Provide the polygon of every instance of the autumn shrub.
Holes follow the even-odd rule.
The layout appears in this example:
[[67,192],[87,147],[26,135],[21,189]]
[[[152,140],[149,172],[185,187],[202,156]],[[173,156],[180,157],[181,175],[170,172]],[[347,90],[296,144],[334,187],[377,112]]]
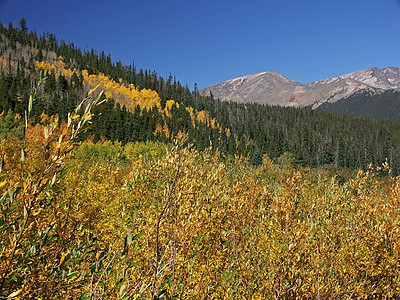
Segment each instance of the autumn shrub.
[[[93,102],[88,98],[84,100],[74,113],[70,115],[66,124],[60,124],[57,117],[53,117],[43,120],[43,124],[32,125],[29,118],[36,92],[36,88],[31,95],[28,108],[25,114],[25,124],[23,140],[9,139],[1,141],[1,170],[0,230],[2,234],[0,240],[0,296],[31,298],[46,297],[64,294],[67,286],[74,287],[76,283],[67,280],[74,277],[73,263],[67,266],[65,262],[69,251],[74,251],[75,258],[87,250],[88,246],[84,238],[79,240],[83,243],[70,244],[69,235],[76,236],[61,211],[65,203],[56,199],[52,187],[56,185],[69,168],[65,164],[66,156],[73,148],[80,133],[91,118],[90,108],[99,103],[102,93]],[[71,295],[76,295],[73,287]]]
[[85,115],[71,116],[71,124],[59,124],[56,117],[44,118],[44,125],[27,126],[25,139],[10,138],[1,142],[2,167],[0,228],[4,233],[0,238],[1,296],[29,298],[132,299],[180,298],[184,299],[353,298],[400,298],[399,251],[400,177],[391,177],[387,163],[349,177],[338,177],[333,169],[313,169],[296,166],[290,156],[285,155],[275,163],[264,154],[262,166],[253,169],[247,157],[221,158],[221,154],[210,149],[199,151],[187,144],[184,135],[178,136],[173,144],[151,143],[83,142],[76,148],[74,136],[77,124]]
[[[91,211],[92,219],[85,224],[99,239],[104,250],[129,231],[135,250],[130,253],[134,267],[125,270],[124,280],[120,284],[124,295],[153,297],[161,293],[189,298],[220,298],[331,297],[335,298],[373,296],[380,297],[398,295],[398,214],[398,178],[376,176],[374,172],[362,173],[343,184],[333,176],[305,168],[276,165],[265,156],[263,166],[254,170],[247,160],[239,157],[231,163],[220,159],[220,155],[176,146],[162,154],[151,158],[135,154],[127,157],[130,162],[128,166],[113,166],[106,162],[102,166],[97,160],[95,168],[79,170],[79,165],[66,176],[67,180],[77,180],[67,186],[81,191],[78,201],[82,207],[81,211]],[[109,279],[110,286],[115,286],[115,279]],[[107,287],[103,292],[113,290]]]
[[16,137],[20,139],[22,139],[24,130],[23,121],[20,115],[13,114],[11,110],[7,112],[3,111],[0,115],[0,138],[4,140],[5,139],[9,137]]

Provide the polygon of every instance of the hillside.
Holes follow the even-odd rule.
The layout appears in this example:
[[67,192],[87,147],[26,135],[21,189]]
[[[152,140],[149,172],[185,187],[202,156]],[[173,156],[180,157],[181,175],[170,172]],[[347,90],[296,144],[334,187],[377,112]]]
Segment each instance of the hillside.
[[[95,110],[96,116],[92,121],[93,125],[81,138],[90,138],[94,141],[107,140],[123,142],[150,141],[172,142],[177,135],[187,133],[189,142],[194,144],[200,151],[211,147],[212,151],[219,151],[220,155],[228,159],[242,155],[249,158],[254,165],[261,165],[263,153],[275,160],[287,153],[293,155],[296,163],[305,166],[315,167],[330,164],[336,168],[365,169],[370,163],[378,165],[388,160],[394,174],[400,173],[400,159],[395,155],[400,147],[400,127],[394,124],[372,120],[350,118],[318,111],[251,104],[242,104],[217,100],[212,97],[201,96],[197,90],[191,91],[171,76],[165,79],[152,72],[137,69],[133,66],[124,66],[119,62],[113,63],[110,56],[93,50],[83,52],[72,45],[57,41],[53,35],[39,37],[34,33],[27,33],[15,28],[0,27],[0,73],[0,107],[7,120],[13,119],[12,114],[23,116],[27,106],[31,89],[39,81],[40,73],[48,78],[38,91],[41,95],[32,110],[32,120],[39,122],[44,111],[47,115],[57,114],[61,120],[66,120],[68,114],[89,91],[99,85],[98,91],[103,90],[108,101]],[[253,77],[254,82],[267,77],[282,85],[289,84],[295,86],[299,84],[277,74],[262,74]],[[22,125],[22,118],[4,124],[2,135],[7,135],[14,123]]]
[[[98,117],[94,120],[92,130],[86,135],[92,135],[95,140],[103,139],[118,140],[122,142],[153,140],[171,141],[182,130],[190,134],[190,138],[205,148],[210,144],[209,133],[215,136],[211,141],[225,138],[219,134],[226,131],[205,111],[195,109],[182,102],[178,103],[171,98],[173,96],[181,99],[194,98],[188,87],[184,87],[171,76],[167,79],[161,78],[155,73],[151,73],[146,70],[137,70],[132,66],[123,66],[120,62],[112,63],[111,57],[103,52],[98,54],[93,50],[84,53],[72,45],[64,42],[58,43],[53,35],[39,37],[33,33],[24,33],[16,28],[8,29],[1,27],[0,54],[0,110],[6,112],[11,111],[23,116],[29,98],[30,90],[39,80],[40,74],[47,79],[39,91],[41,95],[33,112],[33,118],[38,122],[43,111],[49,115],[58,114],[62,120],[66,120],[68,114],[89,91],[97,87],[97,92],[102,90],[108,101],[104,104]],[[203,127],[208,128],[206,136],[198,136]]]
[[388,90],[378,94],[361,91],[350,96],[333,103],[325,103],[319,106],[318,108],[326,111],[360,117],[364,117],[375,118],[383,120],[389,120],[400,124],[400,91],[396,90]]

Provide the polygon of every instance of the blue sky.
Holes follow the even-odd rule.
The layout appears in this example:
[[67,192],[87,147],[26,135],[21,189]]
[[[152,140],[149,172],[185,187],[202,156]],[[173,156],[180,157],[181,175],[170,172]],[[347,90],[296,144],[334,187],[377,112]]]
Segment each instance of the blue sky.
[[93,49],[111,54],[114,60],[119,60],[128,65],[134,63],[137,67],[152,70],[165,77],[172,73],[182,84],[187,83],[192,90],[195,82],[201,88],[233,78],[262,71],[274,71],[299,82],[305,83],[372,67],[400,66],[400,0],[244,0],[240,1],[204,0],[199,1],[183,0],[115,0],[111,1],[73,0],[64,1],[52,0],[0,0],[0,22],[7,26],[10,21],[17,27],[21,17],[25,17],[29,30],[35,30],[40,34],[48,31],[55,34],[58,40],[62,39],[84,49]]

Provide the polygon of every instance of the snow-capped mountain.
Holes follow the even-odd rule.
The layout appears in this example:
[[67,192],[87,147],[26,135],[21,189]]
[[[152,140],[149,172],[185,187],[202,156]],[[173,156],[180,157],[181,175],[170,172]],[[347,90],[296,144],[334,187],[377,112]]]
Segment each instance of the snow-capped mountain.
[[316,81],[306,84],[302,84],[274,72],[263,72],[232,79],[203,89],[199,92],[204,95],[209,95],[210,91],[214,97],[222,100],[249,103],[256,103],[285,106],[303,107],[308,106],[316,108],[325,103],[333,103],[361,91],[366,91],[373,94],[381,92],[385,90],[400,90],[400,68],[392,67],[381,69],[374,67],[363,70],[326,79]]

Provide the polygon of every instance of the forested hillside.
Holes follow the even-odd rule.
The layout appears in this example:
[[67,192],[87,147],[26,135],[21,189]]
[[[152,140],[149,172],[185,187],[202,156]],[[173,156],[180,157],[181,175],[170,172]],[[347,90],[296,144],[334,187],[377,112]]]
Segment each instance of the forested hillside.
[[99,90],[104,90],[108,99],[93,121],[93,126],[86,136],[91,135],[95,141],[102,139],[120,141],[124,143],[135,141],[170,141],[180,131],[188,133],[189,141],[195,144],[200,151],[211,146],[226,156],[241,155],[249,156],[255,165],[260,164],[262,155],[266,153],[274,160],[286,152],[292,153],[297,163],[306,166],[316,166],[332,164],[339,168],[366,168],[369,163],[377,164],[388,160],[395,175],[400,171],[400,158],[394,154],[400,150],[400,125],[374,120],[352,118],[305,109],[297,109],[222,102],[209,97],[200,96],[196,88],[192,91],[171,76],[165,79],[152,72],[144,70],[136,70],[135,66],[125,66],[120,62],[112,62],[110,55],[93,51],[82,51],[71,43],[58,42],[53,34],[47,34],[39,37],[35,32],[28,32],[27,28],[16,28],[10,24],[8,28],[1,26],[0,59],[0,108],[5,114],[16,113],[22,116],[27,103],[31,87],[38,81],[40,72],[45,73],[47,79],[42,90],[42,97],[35,106],[32,117],[38,121],[43,111],[48,115],[58,114],[62,121],[66,119],[67,114],[88,91],[99,84]]
[[332,164],[339,168],[366,168],[369,163],[377,164],[388,160],[395,175],[400,171],[400,159],[395,154],[400,148],[400,126],[391,123],[365,119],[356,119],[305,109],[297,109],[222,102],[209,97],[200,96],[196,88],[192,91],[171,76],[165,79],[152,72],[144,70],[136,70],[135,66],[123,66],[121,62],[112,62],[110,55],[93,51],[82,51],[71,43],[58,42],[51,33],[39,37],[36,33],[14,27],[10,24],[8,28],[1,26],[0,59],[0,109],[6,114],[18,114],[22,116],[27,103],[31,87],[38,81],[40,72],[45,73],[47,79],[42,90],[42,97],[34,107],[33,118],[39,120],[42,111],[49,115],[58,114],[62,121],[66,119],[67,114],[89,90],[99,84],[109,100],[103,106],[93,121],[93,127],[85,137],[91,135],[95,141],[102,139],[120,141],[124,143],[135,141],[170,141],[180,131],[188,133],[189,141],[195,144],[199,151],[211,146],[226,156],[241,155],[249,156],[255,165],[260,164],[264,152],[274,159],[287,152],[293,153],[297,164],[312,166]]
[[373,94],[366,92],[360,92],[334,103],[325,103],[319,107],[319,109],[342,114],[360,117],[366,117],[392,121],[400,124],[400,92],[395,90],[388,90],[377,94],[373,93]]
[[22,18],[20,28],[0,26],[0,233],[0,299],[221,299],[400,298],[400,178],[392,175],[399,172],[399,124],[345,116],[307,109],[293,109],[223,102],[199,95],[196,87],[192,92],[173,78],[163,79],[156,74],[112,61],[109,55],[79,50],[71,44],[59,43],[51,33],[40,37],[28,30]]

